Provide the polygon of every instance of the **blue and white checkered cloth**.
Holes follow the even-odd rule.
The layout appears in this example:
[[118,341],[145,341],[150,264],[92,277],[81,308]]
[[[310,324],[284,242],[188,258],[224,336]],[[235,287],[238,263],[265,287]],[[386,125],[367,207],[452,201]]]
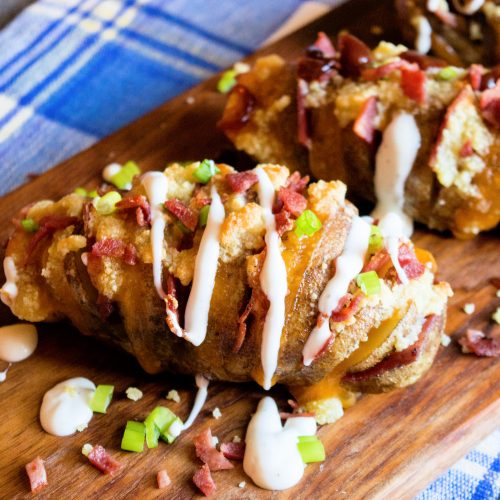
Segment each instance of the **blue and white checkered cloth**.
[[[170,98],[255,50],[283,24],[305,2],[297,0],[141,0],[38,0],[0,32],[0,167],[2,175],[0,195],[25,182],[27,174],[42,172],[159,105]],[[418,500],[439,499],[491,499],[500,497],[500,431],[496,431],[418,496]],[[321,4],[332,5],[340,0],[319,0]]]

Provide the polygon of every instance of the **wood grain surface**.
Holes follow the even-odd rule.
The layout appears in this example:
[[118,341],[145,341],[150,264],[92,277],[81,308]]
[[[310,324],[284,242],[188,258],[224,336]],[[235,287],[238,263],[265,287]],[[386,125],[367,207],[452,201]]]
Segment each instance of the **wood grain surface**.
[[[50,485],[38,497],[55,499],[92,498],[191,498],[198,495],[190,480],[198,464],[191,438],[208,425],[221,442],[238,435],[243,437],[246,425],[264,391],[252,384],[211,384],[208,401],[195,425],[174,444],[135,454],[120,451],[121,434],[127,419],[143,419],[154,406],[165,403],[183,419],[187,416],[195,394],[193,379],[170,375],[149,376],[143,373],[133,358],[77,334],[69,324],[41,325],[39,346],[33,357],[12,366],[6,382],[0,385],[0,498],[32,498],[23,466],[39,454],[45,461]],[[496,361],[462,354],[454,342],[441,350],[433,367],[415,386],[384,395],[364,396],[338,423],[321,428],[319,434],[327,449],[327,462],[308,466],[299,486],[281,493],[258,490],[236,462],[234,470],[214,473],[218,498],[411,498],[500,424],[500,367]],[[10,218],[26,203],[42,198],[58,197],[80,185],[95,186],[102,168],[111,161],[136,160],[143,169],[162,168],[169,161],[225,156],[241,163],[237,154],[228,153],[229,145],[215,127],[225,99],[215,91],[215,78],[167,103],[141,119],[0,199],[0,237],[3,242],[10,232]],[[447,331],[456,339],[469,327],[494,328],[488,319],[500,302],[489,279],[500,274],[498,232],[486,234],[473,241],[461,241],[420,229],[414,237],[418,245],[429,249],[437,256],[441,277],[451,282],[456,292],[449,306]],[[37,418],[43,393],[59,381],[76,376],[85,376],[97,383],[115,384],[115,397],[106,415],[95,415],[87,430],[72,437],[59,438],[43,433]],[[346,27],[374,44],[369,26],[383,25],[385,38],[397,39],[391,1],[353,0],[320,20],[265,50],[293,58],[312,41],[318,29],[333,34]],[[79,452],[86,442],[103,444],[125,467],[113,478],[99,474]],[[168,490],[156,490],[155,473],[165,467],[174,481]],[[128,386],[140,387],[145,397],[136,403],[126,399],[124,392]],[[178,390],[182,398],[179,404],[163,399],[172,387]],[[287,394],[283,388],[271,390],[284,410]],[[468,316],[460,310],[466,302],[476,303],[475,314]],[[14,321],[4,306],[0,311],[0,325]],[[219,407],[223,418],[213,419],[212,410]],[[189,95],[195,99],[192,105],[185,101]],[[246,480],[245,489],[237,485]]]

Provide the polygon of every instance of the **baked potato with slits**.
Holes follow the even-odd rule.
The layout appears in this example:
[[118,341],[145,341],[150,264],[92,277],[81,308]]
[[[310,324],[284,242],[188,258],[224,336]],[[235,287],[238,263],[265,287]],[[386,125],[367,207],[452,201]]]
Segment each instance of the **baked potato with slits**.
[[[104,213],[98,202],[106,195],[92,199],[80,194],[71,194],[56,202],[42,201],[23,209],[7,247],[5,265],[15,268],[17,293],[5,285],[0,296],[18,318],[29,321],[53,321],[68,318],[81,332],[117,346],[134,355],[147,372],[201,373],[210,378],[237,382],[252,380],[262,383],[261,353],[262,331],[270,303],[261,287],[260,276],[266,251],[265,240],[266,227],[254,171],[237,173],[226,164],[217,164],[218,172],[205,184],[198,182],[194,174],[201,162],[186,165],[172,164],[163,174],[168,181],[162,261],[163,290],[168,290],[168,300],[159,296],[153,284],[151,233],[151,211],[141,179],[137,176],[132,189]],[[410,278],[407,284],[401,284],[381,240],[365,254],[366,266],[376,270],[380,287],[377,293],[365,293],[354,279],[330,319],[331,337],[310,367],[303,364],[302,350],[318,318],[318,299],[336,270],[336,259],[343,250],[357,208],[345,200],[345,184],[335,181],[306,184],[308,180],[280,165],[262,165],[274,188],[274,216],[287,277],[284,321],[277,368],[272,382],[312,389],[338,371],[345,393],[383,391],[413,383],[431,364],[443,330],[449,284],[436,282],[434,260],[426,251],[414,248],[410,241],[402,238],[398,259]],[[215,187],[226,209],[219,236],[220,252],[210,305],[206,338],[198,347],[171,332],[166,318],[167,311],[177,314],[181,325],[194,274],[195,262],[205,230],[201,217],[203,207],[211,203],[211,187]],[[306,235],[299,232],[300,218],[307,210],[322,224]],[[353,382],[348,376],[378,367],[376,376]],[[422,327],[431,318],[432,329]],[[29,227],[18,222],[30,219]],[[408,348],[415,354],[405,355]]]

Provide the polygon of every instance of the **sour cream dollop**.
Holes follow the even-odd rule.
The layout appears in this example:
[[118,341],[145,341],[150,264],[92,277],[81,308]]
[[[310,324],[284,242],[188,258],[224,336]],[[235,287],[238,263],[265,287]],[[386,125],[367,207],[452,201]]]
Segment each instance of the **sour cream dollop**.
[[21,323],[0,327],[0,359],[7,362],[16,362],[21,361],[27,358],[33,353],[37,346],[38,340],[38,336],[37,331],[34,325]]
[[90,402],[96,388],[95,384],[91,381],[82,377],[78,377],[61,382],[45,393],[40,410],[40,422],[44,430],[48,433],[57,436],[66,436],[74,434],[75,432],[88,424],[92,418],[93,413],[90,407]]
[[296,417],[288,419],[283,427],[278,409],[274,400],[270,397],[265,397],[260,402],[256,411],[249,424],[246,435],[246,446],[243,464],[244,471],[250,476],[257,486],[270,490],[284,490],[297,484],[303,476],[305,466],[297,446],[299,436],[311,436],[316,434],[316,423],[314,417]]

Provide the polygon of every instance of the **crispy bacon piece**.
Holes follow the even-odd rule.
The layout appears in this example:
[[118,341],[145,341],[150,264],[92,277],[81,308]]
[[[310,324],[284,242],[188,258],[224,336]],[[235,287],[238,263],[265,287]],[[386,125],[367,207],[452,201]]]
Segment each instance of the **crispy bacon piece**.
[[253,309],[254,303],[254,292],[252,292],[250,299],[241,315],[238,320],[238,332],[233,348],[233,352],[236,353],[240,350],[243,344],[246,337],[247,327],[246,322],[249,316]]
[[[425,271],[425,267],[417,258],[414,251],[410,246],[406,244],[402,244],[399,248],[398,253],[398,260],[401,266],[409,280],[419,278]],[[398,280],[399,283],[399,277]]]
[[95,257],[112,257],[120,259],[128,265],[136,265],[138,260],[136,248],[133,244],[128,244],[120,240],[109,238],[105,238],[93,244],[91,254]]
[[307,205],[307,201],[305,197],[301,194],[296,192],[291,189],[284,187],[280,187],[278,194],[278,198],[283,204],[284,209],[289,212],[296,217],[300,216],[301,213],[306,209]]
[[352,77],[359,77],[363,68],[365,68],[372,60],[371,52],[368,46],[358,38],[348,33],[342,33],[338,38],[338,49],[340,53],[340,71],[343,76]]
[[472,64],[469,68],[468,73],[470,84],[473,90],[478,90],[481,88],[481,84],[483,71],[483,66],[478,64]]
[[388,254],[387,250],[383,249],[375,253],[365,265],[362,270],[362,272],[375,271],[378,273],[385,265],[389,263],[390,259],[390,255]]
[[163,469],[157,472],[157,481],[158,487],[159,489],[163,489],[167,487],[171,484],[171,480],[166,470],[164,469]]
[[100,445],[95,445],[89,453],[88,458],[92,465],[105,474],[113,475],[121,469],[121,464],[117,461]]
[[317,38],[313,45],[314,48],[322,52],[323,56],[326,57],[331,58],[335,57],[336,53],[335,49],[329,37],[323,32],[318,32]]
[[250,188],[258,182],[257,174],[251,171],[247,171],[245,172],[231,173],[225,176],[225,180],[233,192],[239,193],[243,193],[247,192]]
[[221,443],[220,449],[223,454],[227,459],[238,460],[242,461],[244,457],[245,447],[245,442],[229,442],[227,443]]
[[233,466],[225,457],[222,452],[218,451],[213,444],[211,429],[207,428],[194,438],[194,443],[197,457],[207,465],[211,471],[224,470],[233,468]]
[[47,476],[44,464],[44,461],[40,457],[36,457],[32,462],[28,463],[25,467],[30,483],[31,493],[37,493],[48,485]]
[[483,118],[490,124],[497,127],[500,127],[500,81],[498,81],[494,88],[488,89],[483,92],[480,99],[480,107]]
[[146,197],[142,195],[131,197],[126,197],[119,201],[116,205],[117,210],[120,212],[124,212],[130,210],[135,209],[136,217],[137,224],[142,227],[150,224],[151,220],[151,209]]
[[173,215],[186,227],[192,231],[194,231],[198,224],[198,215],[181,201],[175,198],[167,200],[164,204],[165,208]]
[[228,104],[225,110],[223,118],[218,123],[218,127],[226,132],[237,131],[246,124],[249,120],[255,105],[256,100],[253,94],[241,84],[236,84],[229,95]]
[[436,321],[440,320],[440,316],[433,315],[429,315],[426,319],[416,342],[402,351],[392,353],[387,356],[381,361],[374,366],[363,371],[351,373],[347,373],[342,380],[354,382],[363,380],[380,375],[387,371],[407,365],[415,361],[422,351],[430,331],[434,326]]
[[193,476],[193,482],[200,490],[207,497],[215,493],[216,489],[216,485],[212,478],[210,470],[206,463],[197,470]]
[[462,347],[462,351],[465,353],[472,353],[481,357],[495,357],[500,355],[500,339],[486,336],[482,331],[474,329],[468,329],[465,335],[460,338],[459,342]]
[[470,140],[467,140],[463,145],[460,150],[459,152],[459,156],[463,158],[468,157],[473,155],[474,151]]
[[441,59],[429,56],[412,50],[409,50],[402,53],[399,57],[411,63],[417,64],[420,69],[425,70],[431,68],[444,67],[449,66],[447,62]]
[[175,279],[172,274],[167,272],[167,294],[165,298],[165,301],[167,312],[166,322],[171,331],[178,336],[182,336],[184,332],[180,329],[179,320],[179,312],[178,307],[177,292],[175,284]]
[[362,70],[361,74],[361,78],[365,80],[372,81],[384,78],[402,67],[410,65],[407,61],[401,60],[396,60],[380,66],[373,68],[366,68]]
[[285,209],[283,209],[275,215],[276,230],[279,236],[282,237],[284,233],[293,229],[294,225],[294,221],[290,212]]
[[361,294],[357,294],[353,295],[348,293],[341,298],[337,307],[332,313],[331,317],[332,321],[336,322],[340,322],[348,320],[352,316],[358,311],[361,304],[362,296]]
[[298,142],[305,147],[309,149],[311,147],[310,130],[310,114],[305,102],[308,90],[307,82],[303,79],[299,78],[297,82],[296,103],[297,101],[297,124]]
[[287,180],[285,187],[289,189],[298,193],[303,194],[306,189],[310,179],[307,175],[302,178],[298,171],[294,171]]
[[420,104],[425,103],[426,97],[426,87],[425,89],[426,76],[425,71],[418,69],[418,67],[413,68],[405,67],[401,67],[401,88],[406,96]]
[[65,215],[49,215],[40,219],[38,224],[39,228],[33,236],[30,241],[27,248],[27,262],[30,259],[37,249],[40,243],[46,238],[50,236],[57,231],[65,228],[78,222],[78,218]]
[[376,96],[370,96],[364,103],[354,123],[353,129],[356,135],[369,144],[372,144],[375,136],[375,121],[377,114],[377,100]]

